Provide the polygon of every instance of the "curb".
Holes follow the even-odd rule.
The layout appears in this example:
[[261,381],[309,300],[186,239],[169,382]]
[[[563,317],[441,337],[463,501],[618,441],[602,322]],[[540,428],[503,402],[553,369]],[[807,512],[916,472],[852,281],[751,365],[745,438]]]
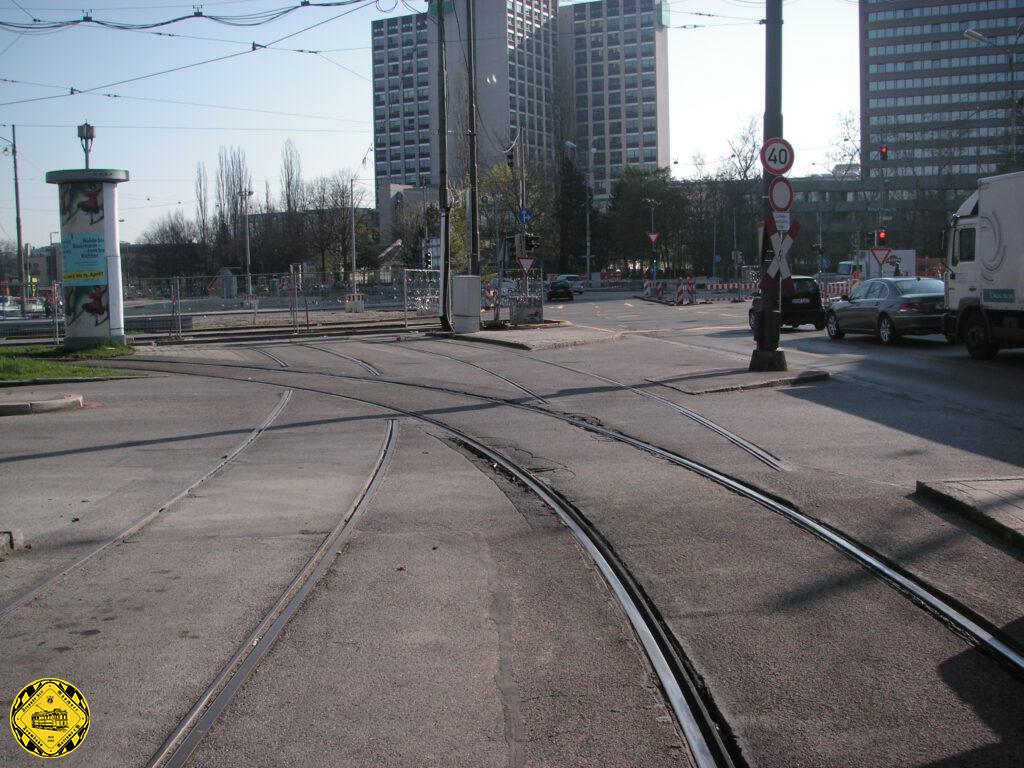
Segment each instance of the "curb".
[[67,395],[60,398],[45,400],[18,402],[0,403],[0,416],[24,415],[53,412],[63,410],[78,409],[84,407],[82,395]]
[[17,387],[50,385],[61,384],[82,384],[94,382],[126,380],[144,378],[149,374],[143,374],[138,376],[126,375],[91,377],[58,378],[46,379],[35,379],[16,381],[4,381],[0,382],[0,389]]
[[947,510],[964,516],[992,532],[1005,541],[1017,547],[1024,548],[1024,533],[983,512],[975,506],[953,494],[947,493],[941,489],[944,481],[923,481],[917,480],[916,485],[915,495],[933,502],[937,503]]

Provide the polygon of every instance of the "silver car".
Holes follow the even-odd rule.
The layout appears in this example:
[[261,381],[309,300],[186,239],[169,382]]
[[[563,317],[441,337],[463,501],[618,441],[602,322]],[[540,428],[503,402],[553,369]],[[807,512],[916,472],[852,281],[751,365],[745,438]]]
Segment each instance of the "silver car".
[[826,316],[826,327],[829,337],[834,340],[842,339],[847,332],[877,335],[884,344],[894,344],[901,335],[926,335],[943,333],[944,295],[944,284],[942,280],[924,277],[894,277],[870,279],[860,284],[846,296],[831,305]]

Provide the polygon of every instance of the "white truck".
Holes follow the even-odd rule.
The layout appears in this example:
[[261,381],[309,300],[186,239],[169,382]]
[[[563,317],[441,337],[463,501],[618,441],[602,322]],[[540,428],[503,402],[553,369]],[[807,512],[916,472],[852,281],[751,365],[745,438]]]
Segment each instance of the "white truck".
[[963,204],[952,218],[943,240],[947,268],[945,276],[945,332],[949,341],[964,341],[969,354],[974,358],[989,359],[1000,349],[1024,345],[1024,171],[979,179],[978,188]]

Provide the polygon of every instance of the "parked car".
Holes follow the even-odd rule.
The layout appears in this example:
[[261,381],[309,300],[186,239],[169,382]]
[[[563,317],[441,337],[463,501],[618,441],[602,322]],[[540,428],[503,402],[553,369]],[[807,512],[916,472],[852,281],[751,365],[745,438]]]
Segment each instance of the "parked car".
[[0,295],[0,318],[16,317],[20,316],[20,309],[14,301],[8,296]]
[[562,299],[569,301],[574,301],[573,290],[569,281],[557,279],[551,282],[547,291],[547,300],[552,301]]
[[901,335],[918,335],[941,334],[943,330],[944,302],[944,284],[942,280],[924,277],[906,278],[877,278],[865,281],[829,307],[825,324],[829,337],[834,340],[842,339],[847,332],[877,335],[884,344],[894,344]]
[[500,292],[502,296],[506,296],[519,293],[520,291],[520,284],[515,280],[508,278],[501,279],[497,278],[493,278],[489,281],[493,289],[498,290],[500,284]]
[[[795,329],[804,324],[812,324],[816,330],[821,330],[825,327],[826,317],[819,288],[815,280],[811,277],[795,276],[793,280],[795,291],[791,296],[783,290],[781,311],[783,324]],[[755,292],[751,308],[748,313],[748,321],[751,331],[755,330],[761,309],[762,299],[759,292]]]
[[568,282],[571,288],[575,293],[582,294],[584,290],[583,280],[578,275],[570,274],[562,274],[564,275],[559,275],[551,282],[562,281]]

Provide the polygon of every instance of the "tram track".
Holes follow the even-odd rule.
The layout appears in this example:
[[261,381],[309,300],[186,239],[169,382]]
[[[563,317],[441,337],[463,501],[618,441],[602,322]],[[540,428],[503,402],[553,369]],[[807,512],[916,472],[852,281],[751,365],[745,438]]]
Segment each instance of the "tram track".
[[[782,472],[785,468],[780,459],[766,450],[693,410],[652,392],[594,373],[577,369],[566,365],[518,353],[512,350],[502,350],[517,357],[597,380],[659,403],[717,434],[771,468]],[[475,348],[472,344],[462,343],[452,340],[445,340],[444,343],[470,348]]]
[[198,487],[218,474],[263,435],[284,410],[292,398],[293,389],[279,387],[282,391],[278,402],[262,422],[258,425],[237,445],[185,488],[111,537],[105,540],[85,554],[41,578],[18,592],[11,598],[0,604],[0,620],[30,601],[57,581],[66,576],[114,545],[137,533]]
[[303,343],[301,346],[331,355],[338,358],[346,360],[355,364],[365,370],[371,375],[377,377],[381,375],[380,371],[365,360],[352,356],[311,343]]
[[313,588],[320,582],[368,506],[384,477],[393,457],[400,432],[399,421],[389,418],[380,451],[368,478],[352,503],[335,526],[292,581],[279,599],[241,644],[227,663],[147,763],[147,768],[178,768],[185,765],[194,751],[252,672],[266,655]]
[[[1024,678],[1024,650],[990,621],[946,593],[912,574],[890,558],[861,543],[834,527],[800,511],[792,504],[767,491],[697,461],[637,438],[606,427],[543,408],[467,392],[403,382],[288,369],[287,374],[298,373],[367,382],[400,383],[406,386],[468,397],[529,412],[558,420],[571,426],[628,446],[673,464],[714,483],[782,517],[800,529],[827,544],[883,582],[970,643],[990,654],[1017,676]],[[410,417],[450,431],[455,429],[427,415],[394,406],[328,390],[291,384],[294,389],[345,399]],[[234,380],[229,376],[185,371],[185,375]],[[247,378],[245,382],[279,387],[277,383]],[[174,361],[172,365],[189,363]]]

